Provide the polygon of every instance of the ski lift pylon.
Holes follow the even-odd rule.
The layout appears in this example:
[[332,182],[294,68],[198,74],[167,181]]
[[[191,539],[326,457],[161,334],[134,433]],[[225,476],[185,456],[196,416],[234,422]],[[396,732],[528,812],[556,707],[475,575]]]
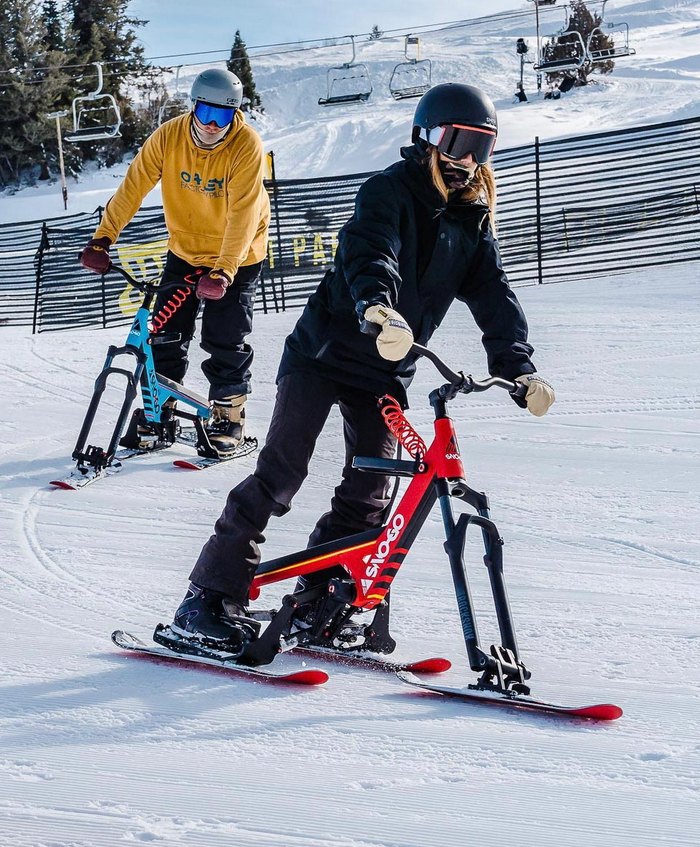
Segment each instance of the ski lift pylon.
[[[409,34],[405,36],[404,49],[405,60],[399,63],[394,67],[389,84],[390,94],[397,100],[421,96],[432,87],[432,64],[430,59],[420,59],[420,37]],[[411,46],[415,47],[415,56],[409,56],[409,50]]]
[[[83,142],[108,139],[120,136],[121,116],[117,101],[113,95],[102,91],[103,82],[102,63],[93,63],[97,71],[97,86],[95,90],[85,95],[78,96],[73,99],[71,109],[73,121],[73,129],[63,137],[65,141],[78,143]],[[97,113],[103,119],[93,124],[89,122],[91,116]],[[105,115],[109,120],[104,120]]]
[[182,114],[187,110],[189,103],[189,95],[185,92],[180,91],[179,82],[180,71],[182,66],[177,66],[175,80],[175,90],[173,94],[168,96],[159,108],[158,117],[158,126],[169,120]]
[[340,66],[331,68],[327,71],[327,96],[318,100],[319,105],[326,106],[346,103],[363,102],[368,100],[373,89],[367,65],[355,62],[356,54],[354,36],[350,35],[352,47],[352,59]]

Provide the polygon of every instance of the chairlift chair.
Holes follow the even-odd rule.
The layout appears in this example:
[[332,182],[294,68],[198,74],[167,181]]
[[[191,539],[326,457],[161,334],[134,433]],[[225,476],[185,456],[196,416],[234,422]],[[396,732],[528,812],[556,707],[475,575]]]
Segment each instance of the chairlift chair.
[[162,125],[166,121],[179,116],[189,109],[189,96],[187,92],[180,91],[179,84],[179,75],[182,66],[176,67],[175,90],[173,94],[167,97],[160,107],[158,114],[158,126]]
[[636,54],[636,49],[629,47],[629,27],[627,23],[609,23],[604,26],[612,32],[608,36],[612,38],[613,46],[606,48],[594,48],[592,44],[597,32],[603,36],[602,23],[589,34],[587,41],[587,51],[589,62],[595,64],[626,57]]
[[64,136],[65,141],[78,143],[83,142],[108,139],[120,136],[121,116],[117,101],[113,95],[102,91],[103,82],[102,63],[93,63],[97,70],[97,86],[95,90],[85,95],[75,97],[72,102],[73,129]]
[[365,64],[355,62],[356,54],[354,36],[350,35],[352,50],[352,59],[340,66],[331,68],[327,71],[327,97],[318,99],[318,104],[324,106],[367,101],[373,89],[369,71]]
[[571,37],[574,39],[564,42],[570,49],[568,56],[547,60],[543,59],[547,45],[543,48],[538,61],[534,66],[535,71],[542,71],[551,73],[568,70],[574,70],[582,67],[588,56],[586,45],[580,33],[575,30],[567,30],[550,36],[550,44],[555,45],[563,39]]
[[[432,87],[432,68],[431,59],[420,59],[420,40],[418,36],[406,35],[405,39],[404,50],[405,61],[399,63],[394,67],[389,84],[390,93],[394,99],[407,99],[421,96]],[[409,46],[415,46],[415,56],[409,56]]]

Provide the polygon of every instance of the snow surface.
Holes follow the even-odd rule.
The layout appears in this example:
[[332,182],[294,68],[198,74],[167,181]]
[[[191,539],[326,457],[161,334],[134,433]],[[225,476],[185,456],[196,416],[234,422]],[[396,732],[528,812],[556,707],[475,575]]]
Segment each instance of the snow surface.
[[[547,417],[535,420],[498,391],[461,399],[452,405],[471,486],[490,494],[493,516],[505,540],[505,570],[523,658],[532,671],[535,695],[568,703],[616,702],[626,714],[614,724],[581,723],[451,702],[412,691],[387,675],[308,662],[331,671],[331,681],[319,690],[273,686],[194,669],[147,664],[112,648],[108,633],[121,626],[147,638],[155,622],[169,619],[185,590],[188,572],[223,505],[228,489],[254,468],[254,456],[198,474],[176,470],[170,460],[189,454],[184,447],[127,466],[120,474],[77,493],[49,489],[47,482],[65,470],[108,343],[122,344],[127,328],[28,335],[27,329],[0,327],[0,509],[3,677],[0,686],[0,846],[15,847],[92,847],[125,843],[251,847],[401,847],[520,844],[526,847],[648,847],[696,845],[700,762],[700,589],[700,461],[697,380],[700,264],[637,271],[627,276],[517,290],[530,322],[536,366],[557,388],[557,403]],[[528,122],[518,121],[506,98],[512,87],[500,54],[464,58],[503,91],[499,105],[510,143],[520,143],[519,130],[553,135],[699,114],[700,11],[697,3],[627,4],[627,19],[646,34],[626,72],[569,99],[526,103]],[[448,656],[455,667],[441,679],[458,684],[469,678],[437,509],[405,561],[393,591],[393,627],[399,659]],[[392,158],[412,106],[387,102],[381,109],[349,110],[315,121],[310,106],[303,130],[287,130],[270,106],[267,131],[284,175],[329,172],[312,154],[324,132],[336,131],[332,160],[340,170],[368,170]],[[337,414],[321,437],[309,477],[287,518],[272,521],[264,553],[269,558],[300,548],[336,485],[343,446]],[[249,405],[250,430],[263,439],[272,408],[275,370],[284,339],[297,314],[256,316],[254,389]],[[456,303],[432,345],[453,367],[484,375],[484,355],[470,316]],[[489,645],[496,635],[478,537],[472,538],[466,551],[483,642]],[[59,213],[47,186],[0,198],[1,220],[35,219]],[[71,184],[71,210],[95,208],[117,185],[118,167]],[[413,383],[410,419],[426,438],[431,434],[427,392],[441,380],[425,361]],[[121,401],[117,387],[107,391],[92,443],[103,443]],[[202,391],[201,352],[195,345],[188,384]],[[310,86],[296,58],[284,79]],[[257,605],[276,605],[280,588],[268,587]],[[612,97],[615,86],[626,92],[625,109]],[[404,116],[383,134],[388,113]],[[301,660],[282,656],[281,666],[299,666]]]

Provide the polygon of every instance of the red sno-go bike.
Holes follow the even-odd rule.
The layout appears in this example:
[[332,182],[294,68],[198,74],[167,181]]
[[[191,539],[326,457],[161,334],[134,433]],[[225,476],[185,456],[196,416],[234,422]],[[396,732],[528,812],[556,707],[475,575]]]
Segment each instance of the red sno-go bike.
[[[407,420],[397,401],[388,395],[378,402],[387,425],[411,459],[354,457],[353,467],[365,472],[412,478],[395,508],[387,507],[388,520],[379,527],[259,564],[249,596],[255,601],[263,586],[297,577],[296,589],[284,597],[279,610],[251,611],[244,620],[254,633],[240,656],[229,656],[183,639],[164,624],[157,625],[153,638],[162,647],[152,648],[120,631],[113,635],[116,644],[145,652],[188,654],[203,661],[263,674],[259,667],[270,663],[279,653],[293,650],[383,664],[410,685],[439,694],[493,704],[601,720],[613,720],[623,713],[617,705],[605,704],[577,707],[565,706],[531,698],[528,682],[531,675],[520,658],[503,572],[503,540],[490,516],[487,496],[468,485],[453,421],[447,414],[447,404],[458,396],[498,387],[522,398],[527,387],[495,376],[480,380],[450,369],[433,351],[415,343],[411,351],[430,360],[447,382],[431,391],[428,398],[435,414],[433,440],[428,446]],[[410,671],[441,672],[451,666],[445,659],[407,665],[382,661],[380,655],[392,653],[396,645],[389,632],[389,593],[395,577],[436,501],[440,508],[445,534],[444,548],[449,561],[469,666],[479,675],[477,681],[461,688],[427,682]],[[481,531],[501,643],[484,650],[480,642],[464,557],[465,540],[470,526]],[[452,503],[457,499],[472,510],[455,517]],[[323,571],[323,578],[315,582],[308,577]],[[299,673],[294,681],[312,681]],[[362,620],[368,613],[372,619],[366,624]]]

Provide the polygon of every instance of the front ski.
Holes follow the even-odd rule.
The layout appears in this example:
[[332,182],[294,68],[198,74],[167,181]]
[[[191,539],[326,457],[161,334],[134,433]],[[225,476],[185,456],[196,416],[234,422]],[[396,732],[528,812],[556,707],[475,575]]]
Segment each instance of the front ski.
[[211,457],[199,457],[191,459],[177,459],[172,463],[177,467],[190,470],[201,470],[233,460],[240,458],[253,452],[258,448],[258,443],[257,438],[251,437],[245,437],[232,452],[224,456],[215,458]]
[[[238,664],[235,658],[223,651],[218,651],[202,645],[193,645],[189,642],[182,640],[171,648],[164,646],[147,644],[135,636],[121,630],[117,630],[112,633],[111,638],[114,644],[123,649],[132,651],[136,654],[162,660],[191,664],[205,665],[217,668],[236,675],[246,676],[264,680],[311,686],[323,684],[330,678],[323,670],[309,669],[287,672],[281,672]],[[156,628],[156,634],[166,629],[160,625]]]
[[347,666],[381,670],[392,673],[407,672],[430,674],[444,673],[451,668],[451,662],[447,659],[440,657],[435,657],[407,662],[400,662],[384,658],[378,654],[359,651],[355,652],[342,651],[321,647],[294,647],[290,652],[296,654],[302,654],[319,659],[323,659]]
[[541,712],[554,715],[605,721],[615,720],[622,716],[623,712],[619,706],[611,704],[599,704],[576,707],[561,705],[538,700],[529,696],[477,689],[469,687],[459,688],[424,682],[409,672],[401,671],[396,674],[403,682],[422,690],[467,701],[509,708]]
[[124,461],[136,457],[142,457],[161,452],[166,446],[158,448],[141,449],[137,448],[124,448],[117,450],[111,463],[105,467],[99,469],[86,465],[78,465],[66,476],[62,478],[51,480],[49,484],[60,489],[71,490],[78,490],[108,476],[114,475],[122,470]]

